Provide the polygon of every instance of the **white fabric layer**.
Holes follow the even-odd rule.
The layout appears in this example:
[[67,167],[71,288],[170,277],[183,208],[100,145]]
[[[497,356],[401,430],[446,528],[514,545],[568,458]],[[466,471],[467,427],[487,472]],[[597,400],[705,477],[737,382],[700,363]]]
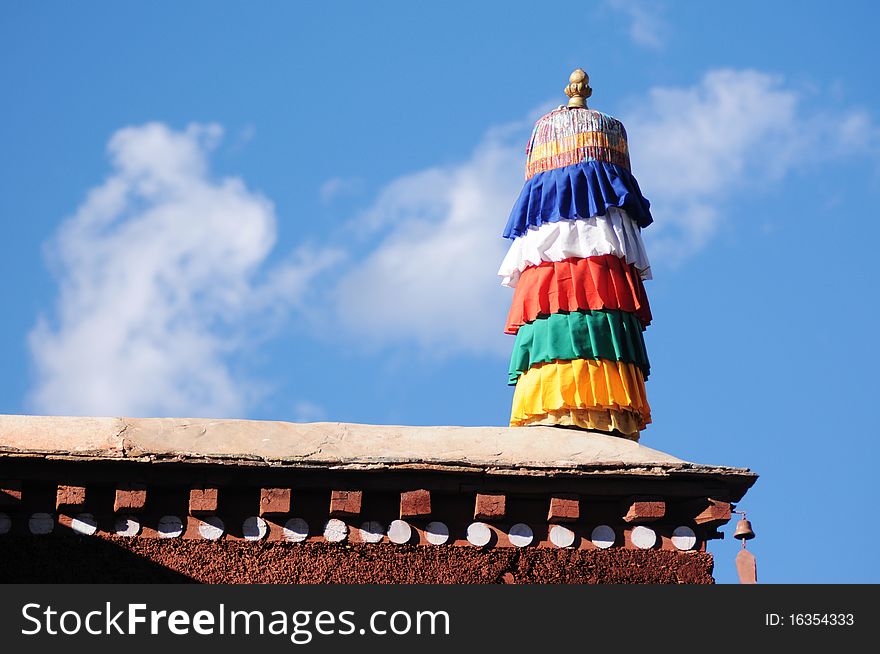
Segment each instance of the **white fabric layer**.
[[560,261],[570,258],[582,258],[609,254],[624,258],[631,264],[635,264],[643,279],[651,279],[651,268],[640,233],[640,229],[622,209],[609,208],[605,216],[594,216],[587,219],[565,220],[543,224],[535,228],[531,228],[524,234],[514,240],[498,271],[503,286],[515,287],[521,273],[526,267],[538,265],[543,261]]

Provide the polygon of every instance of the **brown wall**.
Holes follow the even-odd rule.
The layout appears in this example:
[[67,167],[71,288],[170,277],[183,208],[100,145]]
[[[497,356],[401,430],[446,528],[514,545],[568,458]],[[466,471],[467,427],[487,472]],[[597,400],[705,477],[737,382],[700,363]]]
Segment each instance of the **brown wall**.
[[664,550],[637,550],[618,548],[591,550],[532,548],[517,549],[377,544],[352,544],[218,541],[105,537],[84,538],[70,535],[35,536],[9,535],[0,538],[0,582],[174,582],[231,583],[675,583],[712,584],[712,554],[696,551],[684,553]]

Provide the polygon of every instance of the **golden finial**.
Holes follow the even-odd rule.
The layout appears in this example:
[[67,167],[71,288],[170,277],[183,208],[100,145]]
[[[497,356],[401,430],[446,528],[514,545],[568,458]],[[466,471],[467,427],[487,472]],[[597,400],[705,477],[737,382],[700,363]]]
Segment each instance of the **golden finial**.
[[592,93],[592,89],[589,85],[589,77],[582,68],[578,68],[570,74],[569,83],[564,90],[565,94],[570,98],[568,104],[568,108],[587,108],[586,99],[590,97]]

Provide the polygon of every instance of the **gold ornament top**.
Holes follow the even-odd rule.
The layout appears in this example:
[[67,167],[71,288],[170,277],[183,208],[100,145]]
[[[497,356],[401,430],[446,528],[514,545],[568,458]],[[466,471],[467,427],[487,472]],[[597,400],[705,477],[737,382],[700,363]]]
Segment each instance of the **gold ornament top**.
[[569,97],[568,108],[587,108],[586,100],[592,95],[592,90],[589,84],[589,77],[582,68],[578,68],[570,74],[569,83],[565,88],[563,92]]

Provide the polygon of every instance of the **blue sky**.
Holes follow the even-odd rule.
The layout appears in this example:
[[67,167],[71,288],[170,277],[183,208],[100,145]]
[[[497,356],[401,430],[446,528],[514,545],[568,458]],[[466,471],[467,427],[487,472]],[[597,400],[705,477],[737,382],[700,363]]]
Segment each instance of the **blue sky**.
[[[876,3],[769,2],[556,2],[551,13],[533,3],[259,3],[7,3],[0,11],[0,177],[0,296],[5,300],[0,330],[0,412],[175,415],[410,424],[505,424],[512,392],[505,384],[510,338],[501,334],[511,293],[494,276],[506,245],[499,235],[521,185],[525,144],[535,117],[564,100],[561,90],[574,66],[591,74],[592,106],[623,119],[629,131],[634,173],[654,207],[655,223],[644,232],[656,279],[647,284],[655,319],[646,336],[653,367],[648,389],[655,418],[641,442],[693,461],[752,467],[763,476],[741,505],[754,521],[760,580],[771,582],[879,582],[873,544],[880,534],[868,511],[876,500],[876,371],[875,208],[880,200],[880,92],[876,84]],[[718,581],[732,582],[737,542],[713,542]]]

